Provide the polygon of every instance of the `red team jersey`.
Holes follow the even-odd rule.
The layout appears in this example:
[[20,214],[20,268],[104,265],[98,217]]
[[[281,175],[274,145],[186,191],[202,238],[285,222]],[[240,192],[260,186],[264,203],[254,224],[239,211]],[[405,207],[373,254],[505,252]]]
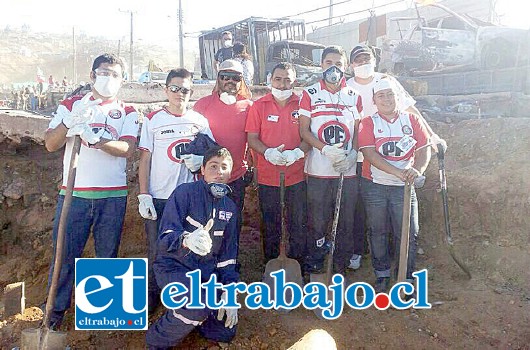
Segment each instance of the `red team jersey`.
[[[374,148],[388,163],[400,169],[410,168],[414,163],[414,152],[429,145],[429,135],[423,124],[416,115],[407,113],[399,112],[399,116],[391,122],[376,113],[372,116],[364,118],[361,122],[359,133],[359,150],[370,147]],[[362,176],[376,183],[385,185],[404,186],[404,182],[395,176],[387,173],[379,169],[372,165],[365,159],[363,163]],[[405,136],[411,136],[417,143],[405,152],[398,146],[398,142]]]
[[247,140],[245,130],[247,116],[249,108],[252,104],[252,100],[244,99],[239,96],[237,102],[231,105],[227,105],[221,101],[217,92],[215,92],[210,95],[202,98],[196,102],[193,109],[204,116],[208,120],[210,128],[217,143],[221,146],[227,148],[231,154],[233,161],[233,168],[229,182],[232,182],[242,177],[245,173],[247,169],[246,164],[246,154]]
[[[253,103],[247,119],[246,132],[259,134],[259,138],[264,145],[268,147],[277,147],[284,143],[284,150],[290,150],[299,147],[301,140],[299,129],[299,116],[298,112],[299,98],[294,94],[290,97],[288,102],[284,107],[280,107],[276,102],[272,94],[268,94]],[[289,167],[273,165],[264,158],[263,154],[254,153],[257,159],[258,179],[258,183],[269,186],[279,186],[279,175],[280,171],[284,171],[286,176],[285,183],[287,187],[298,183],[304,180],[304,160],[300,159]]]

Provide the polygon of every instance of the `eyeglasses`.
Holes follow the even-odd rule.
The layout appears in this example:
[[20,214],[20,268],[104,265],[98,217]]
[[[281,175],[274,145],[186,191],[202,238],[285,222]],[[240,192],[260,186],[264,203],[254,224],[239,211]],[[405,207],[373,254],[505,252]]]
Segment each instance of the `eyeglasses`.
[[116,79],[121,78],[121,74],[113,70],[105,68],[98,68],[94,71],[96,75],[101,76],[111,76],[111,77]]
[[240,82],[242,79],[242,75],[235,73],[219,73],[219,79],[222,80],[227,81],[231,80],[235,82]]
[[189,94],[191,91],[191,89],[175,85],[170,85],[166,87],[173,93],[177,93],[180,92],[185,95]]

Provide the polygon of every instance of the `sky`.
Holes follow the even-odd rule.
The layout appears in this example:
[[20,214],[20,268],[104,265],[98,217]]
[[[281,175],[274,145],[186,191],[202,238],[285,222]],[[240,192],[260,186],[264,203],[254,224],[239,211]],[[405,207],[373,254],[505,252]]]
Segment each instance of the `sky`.
[[[135,40],[143,40],[155,43],[176,43],[178,36],[178,0],[93,0],[76,3],[75,10],[71,5],[71,0],[51,0],[47,1],[37,0],[2,0],[2,11],[0,11],[0,27],[7,25],[19,27],[23,24],[28,24],[32,30],[59,33],[71,33],[74,25],[78,33],[84,32],[90,35],[102,35],[110,39],[129,40],[130,30],[130,11],[133,11],[134,22],[133,27]],[[251,16],[276,18],[293,15],[329,5],[331,0],[306,0],[302,1],[268,0],[264,1],[238,0],[209,1],[204,0],[182,0],[184,19],[184,32],[193,39],[199,31],[224,26]],[[502,17],[503,24],[528,29],[530,25],[526,11],[521,11],[520,0],[493,0],[498,2],[498,11]],[[376,6],[395,1],[395,0],[334,0],[334,15],[370,8],[372,4]],[[329,15],[328,8],[296,16],[309,22],[324,19]],[[391,7],[377,9],[377,14],[384,13],[385,9],[406,8],[411,5],[411,0],[405,0]],[[308,33],[313,27],[327,25],[327,20],[308,25]],[[368,17],[367,11],[357,16]],[[354,20],[354,16],[348,16],[345,20]],[[490,0],[484,0],[486,5]]]

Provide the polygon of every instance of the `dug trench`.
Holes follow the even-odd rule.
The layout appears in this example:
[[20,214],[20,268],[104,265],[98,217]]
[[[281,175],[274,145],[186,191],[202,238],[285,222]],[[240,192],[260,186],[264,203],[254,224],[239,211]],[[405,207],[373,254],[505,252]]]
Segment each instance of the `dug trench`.
[[[423,254],[419,255],[417,266],[429,270],[429,300],[433,305],[433,309],[400,311],[391,309],[379,312],[374,308],[359,311],[347,308],[339,319],[332,321],[318,320],[313,313],[300,307],[287,314],[279,314],[274,311],[241,309],[237,335],[231,344],[211,344],[193,333],[177,349],[285,349],[310,330],[320,328],[327,330],[335,339],[339,349],[463,349],[530,349],[530,235],[530,120],[522,118],[498,118],[482,120],[467,120],[453,124],[433,123],[433,127],[449,144],[446,162],[451,220],[455,251],[470,268],[473,277],[470,281],[452,260],[444,244],[444,223],[436,157],[430,161],[425,188],[418,190],[420,205],[420,246]],[[0,287],[22,280],[26,286],[26,309],[24,313],[9,317],[0,317],[0,348],[11,349],[20,345],[21,329],[38,327],[42,314],[38,307],[45,299],[48,268],[52,257],[51,231],[58,186],[61,180],[62,151],[48,154],[41,141],[28,138],[0,137]],[[260,280],[264,268],[259,229],[259,216],[256,192],[248,188],[240,250],[242,281],[249,282]],[[74,311],[72,307],[66,317],[67,343],[74,349],[144,349],[144,332],[74,331]],[[137,165],[134,161],[129,164],[128,177],[130,188],[128,206],[120,253],[120,257],[145,257],[145,240],[142,221],[137,211]],[[350,280],[374,283],[369,256],[365,256],[360,270],[347,272]],[[85,257],[93,257],[93,244],[89,242],[85,251]]]

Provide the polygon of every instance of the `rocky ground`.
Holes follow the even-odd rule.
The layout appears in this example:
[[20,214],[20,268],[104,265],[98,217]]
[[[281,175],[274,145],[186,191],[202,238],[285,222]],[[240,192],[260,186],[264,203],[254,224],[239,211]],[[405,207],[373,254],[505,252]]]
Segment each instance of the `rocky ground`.
[[[320,321],[309,311],[300,308],[286,315],[270,311],[241,310],[237,338],[230,344],[210,344],[194,333],[178,349],[285,349],[311,329],[320,328],[327,330],[335,339],[339,349],[464,349],[530,349],[530,241],[530,177],[530,118],[496,118],[464,121],[451,124],[433,122],[433,128],[450,143],[446,161],[448,180],[450,213],[456,252],[470,268],[473,278],[469,280],[452,260],[443,242],[444,225],[436,159],[432,160],[428,170],[426,187],[418,191],[420,199],[420,245],[424,253],[418,257],[418,268],[427,268],[429,272],[429,302],[433,303],[433,309],[417,311],[375,310],[354,311],[347,309],[337,321]],[[0,348],[7,350],[19,345],[21,329],[37,327],[42,314],[37,307],[44,299],[48,268],[51,257],[51,230],[57,190],[60,181],[61,153],[48,154],[43,146],[23,138],[18,144],[4,138],[0,144],[0,287],[18,281],[26,282],[26,310],[24,314],[0,319]],[[144,345],[144,332],[97,332],[75,331],[73,325],[73,308],[67,315],[65,328],[69,345],[76,349],[142,349]],[[255,191],[249,190],[247,194],[247,207],[241,245],[242,277],[247,283],[261,279],[263,267]],[[132,189],[120,254],[123,258],[144,256],[145,250],[142,222],[137,212],[136,191]],[[365,257],[360,270],[347,272],[353,281],[374,282],[369,259]],[[133,185],[137,182],[135,164],[130,165],[129,179]],[[86,256],[93,256],[93,247],[90,242],[85,252]]]

